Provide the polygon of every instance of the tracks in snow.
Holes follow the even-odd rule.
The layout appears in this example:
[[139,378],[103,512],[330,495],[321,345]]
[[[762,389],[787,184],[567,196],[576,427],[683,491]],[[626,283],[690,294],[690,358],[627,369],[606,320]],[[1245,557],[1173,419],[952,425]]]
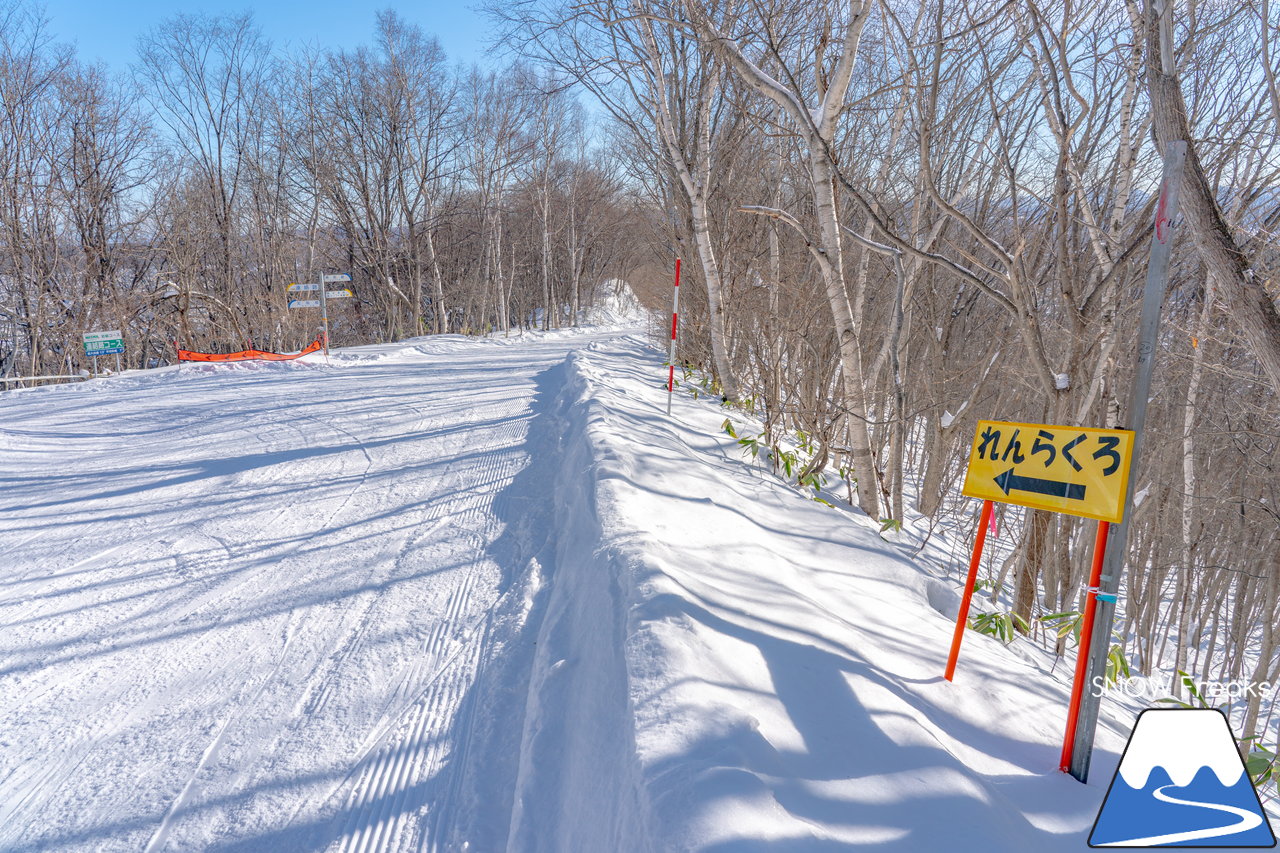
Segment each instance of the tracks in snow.
[[[464,555],[457,563],[466,567],[425,639],[414,664],[397,685],[395,705],[402,710],[388,717],[372,732],[345,803],[339,837],[328,849],[334,853],[370,853],[387,850],[418,850],[430,853],[446,850],[453,813],[472,744],[478,692],[477,687],[492,651],[493,616],[513,590],[500,588],[513,567],[498,565],[489,550],[506,525],[494,515],[494,497],[509,488],[528,460],[523,448],[534,413],[522,413],[481,432],[468,447],[471,463],[459,465],[458,478],[467,483],[466,494],[447,520]],[[476,599],[482,586],[498,593],[478,607]]]
[[[483,801],[495,813],[476,815],[475,761],[487,762],[496,723],[486,673],[528,609],[518,581],[542,546],[526,515],[549,510],[532,468],[548,463],[529,444],[530,427],[549,405],[546,377],[572,347],[560,341],[529,348],[460,345],[458,353],[410,353],[334,369],[199,372],[185,378],[141,376],[125,394],[99,393],[93,401],[105,422],[121,414],[122,434],[61,441],[59,469],[0,496],[0,550],[13,546],[18,565],[0,568],[0,614],[15,619],[0,649],[0,716],[13,724],[0,752],[0,847],[14,851],[207,849],[225,843],[244,850],[446,851],[477,821],[505,825],[510,803]],[[36,438],[56,431],[84,401],[66,391],[37,397],[20,413]],[[0,462],[0,480],[20,482],[21,473]],[[112,458],[103,454],[111,445],[130,449]]]

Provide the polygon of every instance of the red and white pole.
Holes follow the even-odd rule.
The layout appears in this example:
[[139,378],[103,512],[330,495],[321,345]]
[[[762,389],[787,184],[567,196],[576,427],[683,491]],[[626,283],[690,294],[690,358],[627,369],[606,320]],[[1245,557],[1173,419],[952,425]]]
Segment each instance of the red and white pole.
[[681,260],[678,256],[675,261],[675,270],[673,304],[671,331],[671,340],[669,354],[668,397],[667,408],[667,415],[671,415],[671,409],[674,384],[674,371],[676,355],[679,293]]
[[958,614],[951,647],[944,675],[946,681],[952,681],[964,632],[967,625],[967,620],[989,524],[992,517],[993,504],[992,500],[985,500],[983,504],[964,592]]
[[1108,522],[1099,520],[1095,542],[1095,547],[1077,652],[1077,661],[1059,769],[1063,772],[1070,772],[1078,723],[1080,706],[1085,692],[1093,629],[1095,621],[1101,575],[1110,527]]

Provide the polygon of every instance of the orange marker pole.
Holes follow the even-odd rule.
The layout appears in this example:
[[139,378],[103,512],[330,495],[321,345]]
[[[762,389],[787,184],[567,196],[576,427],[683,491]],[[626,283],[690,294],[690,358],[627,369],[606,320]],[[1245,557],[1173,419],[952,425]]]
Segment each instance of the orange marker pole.
[[1094,552],[1081,629],[1073,686],[1060,762],[1060,771],[1070,772],[1081,702],[1085,691],[1094,622],[1097,606],[1098,590],[1110,526],[1107,521],[1099,521],[1096,535]]
[[952,681],[964,632],[967,625],[967,615],[969,611],[988,528],[993,508],[993,501],[984,500],[962,601],[957,618],[957,622],[944,677],[947,681]]

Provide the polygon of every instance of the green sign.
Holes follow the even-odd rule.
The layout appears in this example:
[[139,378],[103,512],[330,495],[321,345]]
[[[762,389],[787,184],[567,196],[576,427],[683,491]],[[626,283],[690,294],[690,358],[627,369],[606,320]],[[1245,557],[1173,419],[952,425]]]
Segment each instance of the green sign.
[[123,337],[121,331],[117,330],[83,333],[83,347],[87,356],[95,356],[124,353]]

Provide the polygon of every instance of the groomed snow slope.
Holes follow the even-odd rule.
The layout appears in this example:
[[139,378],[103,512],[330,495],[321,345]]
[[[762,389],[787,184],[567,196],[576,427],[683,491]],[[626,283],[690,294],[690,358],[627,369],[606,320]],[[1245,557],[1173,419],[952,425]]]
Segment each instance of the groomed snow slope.
[[509,813],[524,699],[521,637],[552,530],[548,487],[555,470],[537,426],[563,385],[565,355],[593,337],[564,333],[523,340],[426,339],[287,362],[173,367],[69,386],[0,395],[0,790],[0,851],[459,850],[459,838],[475,839],[479,850],[500,849]]
[[424,339],[276,365],[188,366],[0,396],[0,814],[0,850],[370,850],[577,851],[1080,850],[1124,742],[1106,720],[1089,787],[1056,772],[1067,688],[991,640],[969,632],[955,685],[940,680],[952,623],[928,605],[929,576],[880,539],[869,519],[815,503],[740,459],[715,404],[678,396],[673,420],[665,417],[658,355],[624,332],[599,330],[502,340]]

